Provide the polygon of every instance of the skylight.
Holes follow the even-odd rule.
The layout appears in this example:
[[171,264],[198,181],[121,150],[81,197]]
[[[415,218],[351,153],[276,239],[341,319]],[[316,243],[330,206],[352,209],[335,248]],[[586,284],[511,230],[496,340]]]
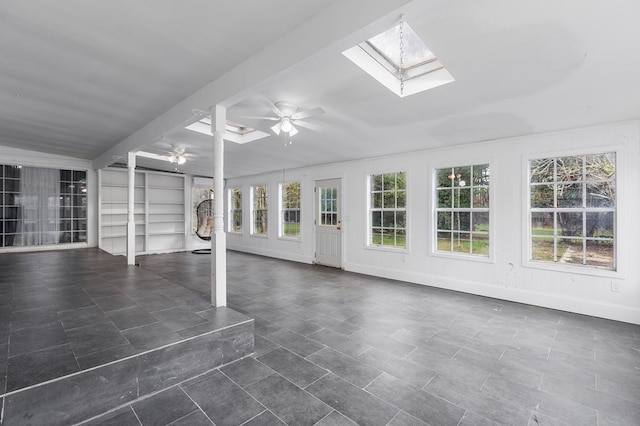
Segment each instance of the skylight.
[[369,39],[342,53],[366,72],[395,93],[402,97],[433,88],[455,80],[420,38],[405,21],[390,29]]
[[[242,144],[257,140],[269,136],[269,134],[232,121],[227,121],[225,127],[225,132],[224,139],[235,143]],[[212,136],[211,127],[211,120],[209,117],[205,117],[185,127],[186,129]]]

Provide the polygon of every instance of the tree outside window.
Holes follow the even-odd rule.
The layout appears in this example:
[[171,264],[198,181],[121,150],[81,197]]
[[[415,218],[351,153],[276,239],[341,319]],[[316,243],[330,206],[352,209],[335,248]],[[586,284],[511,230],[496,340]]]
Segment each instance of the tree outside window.
[[370,192],[370,229],[369,242],[371,246],[385,246],[401,248],[406,248],[407,223],[406,200],[406,173],[401,171],[396,173],[377,174],[369,176]]
[[301,185],[299,181],[281,184],[281,236],[289,238],[299,238],[301,234],[301,223],[300,219],[301,215]]
[[437,185],[436,232],[436,251],[441,252],[448,252],[484,256],[489,256],[489,198],[490,170],[487,164],[459,167],[447,167],[436,170]]
[[597,154],[569,156],[531,160],[529,164],[529,191],[531,250],[530,261],[549,262],[615,269],[616,176],[616,153]]
[[253,218],[252,235],[266,235],[268,222],[267,219],[267,185],[254,186],[252,195],[253,201]]
[[229,216],[230,220],[230,231],[239,233],[242,232],[242,188],[235,188],[230,190],[230,199],[229,203],[230,207],[230,212]]

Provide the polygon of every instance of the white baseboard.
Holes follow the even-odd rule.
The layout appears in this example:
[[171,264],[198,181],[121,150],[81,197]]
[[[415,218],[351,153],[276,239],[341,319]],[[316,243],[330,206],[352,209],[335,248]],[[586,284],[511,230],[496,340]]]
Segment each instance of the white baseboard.
[[0,253],[32,252],[44,251],[63,250],[69,250],[83,248],[95,247],[95,245],[89,245],[86,243],[65,243],[61,244],[44,245],[24,246],[14,246],[2,248],[0,249]]
[[241,252],[275,258],[307,264],[311,264],[314,260],[309,256],[299,254],[295,254],[288,252],[284,252],[274,251],[271,249],[265,249],[251,248],[243,246],[238,246],[231,244],[230,245],[227,240],[227,249]]
[[418,274],[399,270],[393,270],[352,263],[345,263],[345,270],[352,272],[381,277],[467,293],[499,299],[592,316],[640,325],[640,309],[624,306],[599,303],[587,300],[564,297],[515,288],[496,285],[491,285],[465,280],[455,280],[444,277]]

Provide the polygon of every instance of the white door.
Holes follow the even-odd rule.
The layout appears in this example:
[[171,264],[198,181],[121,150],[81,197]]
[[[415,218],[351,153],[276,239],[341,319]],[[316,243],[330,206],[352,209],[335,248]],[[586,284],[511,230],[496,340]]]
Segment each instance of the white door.
[[341,237],[342,232],[341,227],[341,203],[341,179],[316,180],[316,248],[315,263],[338,268],[342,268],[342,257],[341,250],[342,246]]

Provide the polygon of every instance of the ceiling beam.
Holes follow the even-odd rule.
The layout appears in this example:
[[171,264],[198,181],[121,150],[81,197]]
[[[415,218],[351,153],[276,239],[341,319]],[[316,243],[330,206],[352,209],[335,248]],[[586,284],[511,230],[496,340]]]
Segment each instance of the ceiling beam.
[[241,63],[153,120],[146,125],[94,159],[93,164],[94,169],[103,168],[115,162],[117,158],[125,157],[128,152],[135,152],[157,141],[173,130],[183,127],[194,120],[192,112],[195,109],[207,111],[214,105],[230,106],[238,102],[251,90],[290,69],[296,65],[346,38],[374,22],[390,16],[396,19],[397,10],[413,2],[409,0],[351,0],[349,1],[336,1],[312,18],[297,27],[261,51]]

